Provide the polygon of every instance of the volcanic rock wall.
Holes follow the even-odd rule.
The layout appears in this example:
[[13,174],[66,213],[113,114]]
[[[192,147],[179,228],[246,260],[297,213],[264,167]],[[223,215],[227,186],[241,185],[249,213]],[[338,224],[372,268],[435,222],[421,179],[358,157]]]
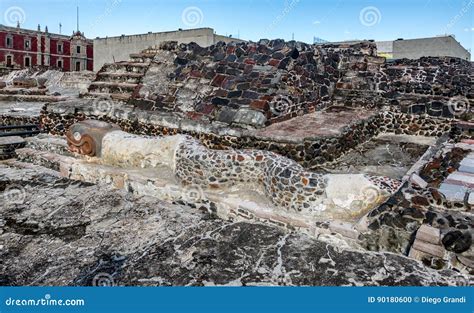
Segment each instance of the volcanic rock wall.
[[[63,135],[66,129],[76,122],[88,119],[95,119],[117,124],[124,131],[136,134],[153,135],[189,134],[198,139],[207,147],[220,149],[225,148],[245,149],[249,148],[275,152],[292,159],[306,167],[318,166],[325,162],[333,160],[342,154],[382,132],[393,132],[400,134],[439,136],[451,130],[451,121],[446,119],[425,117],[387,111],[373,112],[363,119],[349,121],[338,133],[331,136],[324,135],[297,139],[288,136],[284,138],[267,137],[263,135],[258,135],[254,131],[233,129],[226,127],[214,127],[189,120],[178,118],[168,113],[137,111],[127,105],[117,105],[113,111],[103,112],[94,108],[93,100],[87,100],[80,104],[76,101],[48,105],[44,107],[41,118],[41,123],[45,131],[57,135]],[[337,119],[347,119],[347,115],[356,115],[356,111],[338,113],[312,113],[324,115],[328,114]]]
[[206,123],[214,123],[246,128],[258,128],[319,110],[332,105],[371,108],[390,106],[392,110],[417,114],[426,114],[451,118],[464,114],[464,119],[469,119],[473,98],[472,80],[473,68],[470,62],[455,58],[424,58],[417,60],[400,60],[389,62],[376,55],[376,46],[372,43],[310,45],[293,41],[276,40],[262,40],[257,43],[247,42],[226,44],[221,42],[206,48],[193,43],[179,45],[175,42],[165,42],[160,47],[148,49],[138,54],[131,55],[131,61],[105,65],[91,86],[94,95],[111,95],[113,99],[124,100],[140,109],[154,111],[171,112],[185,118]]
[[[353,82],[354,73],[347,71],[344,77],[337,83],[333,98],[335,104],[356,107],[367,107],[372,108],[386,106],[393,110],[411,114],[425,114],[436,117],[455,118],[467,120],[473,119],[474,95],[473,81],[474,71],[471,61],[448,57],[440,58],[426,57],[418,60],[402,59],[382,64],[377,72],[370,74],[363,71],[356,72],[358,76],[367,77],[368,85]],[[351,82],[344,82],[349,74]]]
[[411,93],[427,95],[451,97],[458,96],[464,96],[472,99],[474,96],[474,90],[472,82],[474,71],[471,62],[457,58],[447,57],[442,58],[430,57],[425,57],[418,60],[410,60],[406,59],[398,60],[386,63],[382,70],[378,84],[378,89],[387,92]]
[[[97,82],[92,84],[95,95],[114,91],[113,98],[124,99],[144,110],[174,112],[194,120],[223,123],[230,125],[257,128],[320,109],[329,103],[335,85],[347,70],[358,71],[364,70],[372,75],[360,74],[357,80],[360,85],[370,88],[375,84],[366,77],[373,76],[385,59],[375,56],[375,44],[367,42],[354,45],[334,45],[316,46],[292,41],[288,42],[279,39],[271,41],[262,40],[258,43],[221,43],[203,48],[194,43],[178,45],[174,42],[165,42],[157,49],[149,49],[133,56],[130,63],[117,63],[116,73],[112,73],[110,65],[106,65],[98,74]],[[103,76],[112,77],[126,77],[127,81],[101,82]],[[132,82],[128,81],[132,73],[134,78]]]

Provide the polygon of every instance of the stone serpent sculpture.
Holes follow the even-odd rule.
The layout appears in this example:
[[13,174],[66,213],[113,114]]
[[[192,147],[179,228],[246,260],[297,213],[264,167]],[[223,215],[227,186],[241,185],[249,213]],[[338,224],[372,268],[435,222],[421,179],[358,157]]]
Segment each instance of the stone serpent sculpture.
[[294,161],[272,152],[256,150],[212,150],[205,147],[196,139],[187,135],[177,135],[161,137],[138,136],[121,131],[118,126],[100,121],[87,120],[72,125],[66,135],[70,150],[85,155],[99,157],[104,164],[126,168],[168,166],[183,185],[194,185],[204,189],[224,189],[243,185],[246,189],[259,190],[276,206],[294,212],[312,215],[328,209],[350,211],[359,213],[374,208],[383,202],[400,187],[400,182],[386,177],[371,176],[364,174],[325,174],[308,171]]

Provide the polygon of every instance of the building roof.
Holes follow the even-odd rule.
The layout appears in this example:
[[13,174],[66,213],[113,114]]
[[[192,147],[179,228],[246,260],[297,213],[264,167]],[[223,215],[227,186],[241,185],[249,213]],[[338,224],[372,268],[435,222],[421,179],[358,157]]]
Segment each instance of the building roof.
[[139,34],[135,34],[125,35],[125,34],[117,36],[116,36],[96,37],[96,39],[107,39],[125,37],[141,36],[153,34],[164,34],[169,33],[184,32],[188,32],[202,30],[211,30],[214,34],[214,29],[212,28],[207,27],[203,27],[201,28],[183,29],[179,29],[168,31],[151,32]]
[[[0,24],[0,31],[4,31],[20,33],[24,33],[28,35],[36,34],[46,35],[46,34],[52,37],[57,37],[66,40],[70,40],[73,36],[77,35],[78,32],[76,31],[75,30],[71,37],[71,35],[67,35],[48,32],[22,28],[20,27],[13,27]],[[86,38],[87,41],[91,41],[92,43],[92,40]],[[81,32],[82,36],[84,36],[83,32],[82,34]]]

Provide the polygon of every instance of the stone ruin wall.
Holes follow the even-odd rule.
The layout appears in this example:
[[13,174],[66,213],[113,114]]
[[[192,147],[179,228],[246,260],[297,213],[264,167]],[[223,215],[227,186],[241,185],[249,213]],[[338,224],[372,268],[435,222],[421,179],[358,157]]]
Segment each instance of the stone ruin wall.
[[472,80],[473,68],[469,61],[453,58],[423,58],[419,60],[400,60],[386,63],[384,58],[376,56],[376,48],[373,43],[365,42],[353,45],[308,45],[300,43],[271,40],[257,43],[219,44],[204,49],[196,45],[164,45],[157,53],[142,83],[139,95],[134,103],[144,109],[184,112],[188,118],[210,122],[215,121],[231,125],[259,127],[318,110],[332,104],[333,99],[340,95],[346,105],[351,93],[355,93],[358,107],[379,108],[383,105],[391,105],[394,110],[407,108],[415,113],[426,113],[433,116],[454,117],[448,107],[453,102],[473,100]]
[[[371,44],[365,43],[355,46],[310,46],[275,41],[246,45],[245,53],[237,57],[239,45],[218,45],[208,48],[202,48],[192,45],[168,46],[159,51],[140,82],[140,88],[126,104],[114,105],[114,109],[108,112],[97,111],[93,104],[98,100],[90,99],[82,104],[66,105],[52,104],[44,106],[40,119],[45,132],[61,136],[69,126],[84,119],[96,119],[118,124],[123,131],[144,135],[163,135],[188,134],[200,140],[206,147],[214,149],[254,149],[275,152],[296,161],[305,168],[314,168],[332,160],[376,135],[384,132],[439,137],[447,133],[453,138],[473,138],[472,128],[464,131],[456,125],[459,119],[472,120],[473,96],[472,82],[473,68],[472,63],[454,58],[423,58],[419,60],[400,60],[388,63],[376,56]],[[444,229],[448,232],[472,228],[457,211],[467,210],[466,203],[449,203],[432,188],[414,190],[411,183],[406,184],[384,204],[369,215],[369,231],[360,238],[369,250],[385,250],[407,254],[413,243],[414,231],[424,223]],[[369,118],[346,126],[338,136],[309,138],[299,141],[263,138],[246,131],[245,128],[261,127],[314,111],[349,110],[362,108],[375,111]],[[275,109],[277,92],[298,101],[291,101],[293,111],[283,114]],[[453,103],[469,104],[471,111],[457,116],[452,108]],[[447,264],[432,260],[431,267],[446,268]],[[198,102],[191,99],[194,93],[201,97]],[[272,85],[272,80],[280,77],[278,86]],[[296,47],[299,56],[292,59]],[[266,49],[280,49],[270,54]],[[426,181],[431,182],[430,178],[422,175]],[[457,251],[459,257],[467,254]],[[454,160],[450,167],[458,166]]]
[[16,116],[0,115],[0,125],[10,126],[15,125],[39,124],[40,122],[40,117],[36,117]]
[[[472,119],[472,111],[458,114],[455,109],[472,108],[473,96],[472,84],[473,68],[470,62],[454,58],[424,58],[417,60],[400,60],[386,63],[384,58],[376,56],[376,47],[373,43],[309,45],[292,41],[272,40],[262,40],[258,43],[220,43],[204,48],[192,43],[178,45],[173,42],[163,43],[160,48],[147,50],[132,57],[133,62],[107,65],[98,73],[98,85],[93,88],[103,93],[119,94],[127,88],[134,88],[127,103],[138,109],[172,113],[185,119],[190,119],[205,124],[213,124],[242,128],[259,128],[332,106],[373,109],[378,110],[382,108],[395,112],[421,115],[425,114],[436,117]],[[106,76],[113,81],[112,86],[104,81]]]
[[[417,60],[399,60],[386,63],[384,58],[376,56],[376,47],[373,43],[310,45],[293,41],[273,40],[262,40],[258,43],[221,43],[203,48],[194,43],[177,45],[173,42],[166,42],[157,49],[152,49],[133,56],[135,61],[105,65],[97,74],[95,83],[89,89],[104,94],[125,92],[127,87],[132,94],[127,103],[140,110],[166,112],[201,123],[244,128],[259,128],[332,106],[375,109],[383,108],[394,112],[450,118],[454,117],[452,105],[472,107],[473,97],[472,82],[473,68],[470,62],[454,58],[424,58]],[[473,114],[468,112],[461,118],[469,120]],[[138,63],[146,59],[151,62]]]
[[[367,119],[345,126],[340,135],[309,138],[299,141],[285,141],[258,137],[249,132],[238,132],[226,128],[219,130],[208,128],[191,123],[180,123],[176,120],[170,123],[173,117],[164,118],[158,113],[142,112],[140,117],[135,116],[133,119],[124,111],[119,110],[105,114],[95,111],[89,102],[82,107],[68,108],[57,108],[53,105],[44,107],[41,117],[41,123],[45,131],[55,135],[64,135],[66,130],[74,123],[87,119],[95,119],[118,124],[124,131],[136,134],[158,136],[163,135],[188,134],[200,140],[206,147],[214,149],[254,149],[274,152],[294,160],[308,168],[316,167],[326,162],[332,161],[346,152],[380,133],[393,132],[399,134],[434,136],[440,136],[444,133],[452,131],[451,121],[439,118],[430,118],[391,112],[382,112],[376,113]],[[163,119],[168,121],[163,123]]]
[[[348,150],[382,132],[430,136],[438,136],[447,132],[455,133],[460,131],[452,124],[453,110],[449,109],[450,99],[462,97],[469,104],[473,97],[472,82],[473,67],[469,62],[453,58],[423,58],[419,60],[402,60],[386,63],[384,58],[377,57],[375,45],[369,41],[353,45],[314,45],[278,40],[267,41],[263,40],[258,43],[217,44],[204,49],[193,43],[180,45],[170,42],[134,58],[153,58],[130,99],[125,105],[112,103],[114,109],[109,112],[98,112],[93,107],[102,100],[96,99],[86,102],[92,109],[78,103],[73,111],[56,112],[53,104],[44,107],[40,120],[44,130],[60,136],[73,123],[89,117],[119,124],[124,131],[146,135],[189,134],[199,139],[209,148],[259,149],[278,153],[294,160],[306,167],[313,167],[335,159]],[[346,126],[339,136],[308,138],[299,141],[263,138],[241,130],[250,127],[260,127],[324,108],[328,111],[335,110],[369,109],[375,112],[370,118]],[[118,83],[123,75],[137,83],[136,75],[128,76],[137,63],[109,65],[119,72],[107,74],[110,69],[105,66],[97,75],[106,74]],[[21,121],[3,116],[4,124],[21,123]],[[120,114],[122,108],[137,114]],[[141,119],[135,116],[142,111]],[[103,92],[115,92],[106,88]],[[287,106],[290,97],[292,106]]]
[[[97,113],[85,108],[78,108],[74,113],[55,113],[46,106],[40,119],[45,131],[60,135],[76,121],[88,118],[95,118],[119,124],[125,131],[138,134],[157,135],[183,133],[192,135],[202,140],[206,146],[213,148],[250,148],[272,151],[291,158],[309,168],[336,158],[346,151],[382,132],[436,136],[453,130],[451,122],[454,111],[448,108],[449,100],[460,96],[472,102],[473,97],[472,82],[473,68],[469,62],[454,58],[423,58],[419,60],[402,60],[386,63],[384,58],[377,57],[375,45],[369,41],[353,45],[314,45],[278,40],[267,41],[263,40],[258,43],[217,44],[204,49],[195,44],[164,43],[158,50],[154,50],[153,59],[141,82],[139,91],[134,91],[136,97],[129,100],[128,106],[147,112],[151,118],[138,120],[129,115],[124,118],[114,112]],[[265,139],[233,131],[223,135],[211,130],[215,125],[220,128],[240,126],[247,127],[259,127],[331,106],[362,107],[380,111],[367,120],[348,125],[337,137],[308,138],[299,143]],[[12,118],[1,116],[2,125],[36,122],[36,118]],[[174,122],[175,118],[189,120],[188,126],[183,128]],[[119,69],[123,75],[134,66]],[[292,106],[285,105],[290,97]],[[90,102],[93,107],[98,102]],[[155,118],[161,114],[164,118]]]
[[[459,162],[470,152],[461,148],[455,148],[444,154],[436,155],[420,169],[419,175],[428,184],[425,189],[409,181],[404,182],[401,188],[383,204],[367,215],[368,231],[362,235],[360,239],[368,250],[377,251],[390,251],[411,256],[421,261],[427,266],[437,269],[454,268],[473,273],[472,252],[470,248],[472,243],[473,225],[466,213],[472,211],[472,205],[468,204],[467,199],[463,201],[449,201],[437,190],[439,183],[445,179],[455,169],[459,168]],[[422,231],[427,228],[432,234],[428,237],[428,243],[423,243],[424,247],[420,248],[418,240],[423,237]],[[427,240],[426,236],[421,242]]]
[[[354,45],[331,45],[319,46],[280,40],[263,40],[258,43],[236,43],[228,44],[220,43],[204,48],[192,43],[178,45],[172,42],[163,43],[159,49],[146,50],[140,54],[132,55],[132,61],[105,65],[98,74],[96,84],[92,85],[91,92],[103,94],[111,93],[128,99],[128,103],[145,110],[173,112],[194,120],[205,122],[214,122],[237,126],[258,128],[323,108],[330,103],[335,85],[348,69],[364,62],[367,77],[378,71],[384,59],[375,56],[375,45],[367,42]],[[364,87],[371,88],[370,84],[365,82]],[[360,80],[368,81],[366,77]]]

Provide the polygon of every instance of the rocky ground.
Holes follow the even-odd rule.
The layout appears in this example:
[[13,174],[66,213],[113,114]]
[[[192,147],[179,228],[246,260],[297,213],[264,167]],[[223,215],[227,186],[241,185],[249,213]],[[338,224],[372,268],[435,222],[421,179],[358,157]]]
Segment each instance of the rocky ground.
[[372,252],[350,248],[335,236],[332,240],[314,238],[300,233],[287,233],[279,228],[266,225],[223,221],[198,208],[177,204],[172,204],[146,197],[137,198],[125,192],[57,177],[55,172],[38,166],[18,164],[16,168],[2,164],[0,171],[0,285],[266,285],[467,285],[466,278],[451,270],[434,270],[417,261],[392,253]]

